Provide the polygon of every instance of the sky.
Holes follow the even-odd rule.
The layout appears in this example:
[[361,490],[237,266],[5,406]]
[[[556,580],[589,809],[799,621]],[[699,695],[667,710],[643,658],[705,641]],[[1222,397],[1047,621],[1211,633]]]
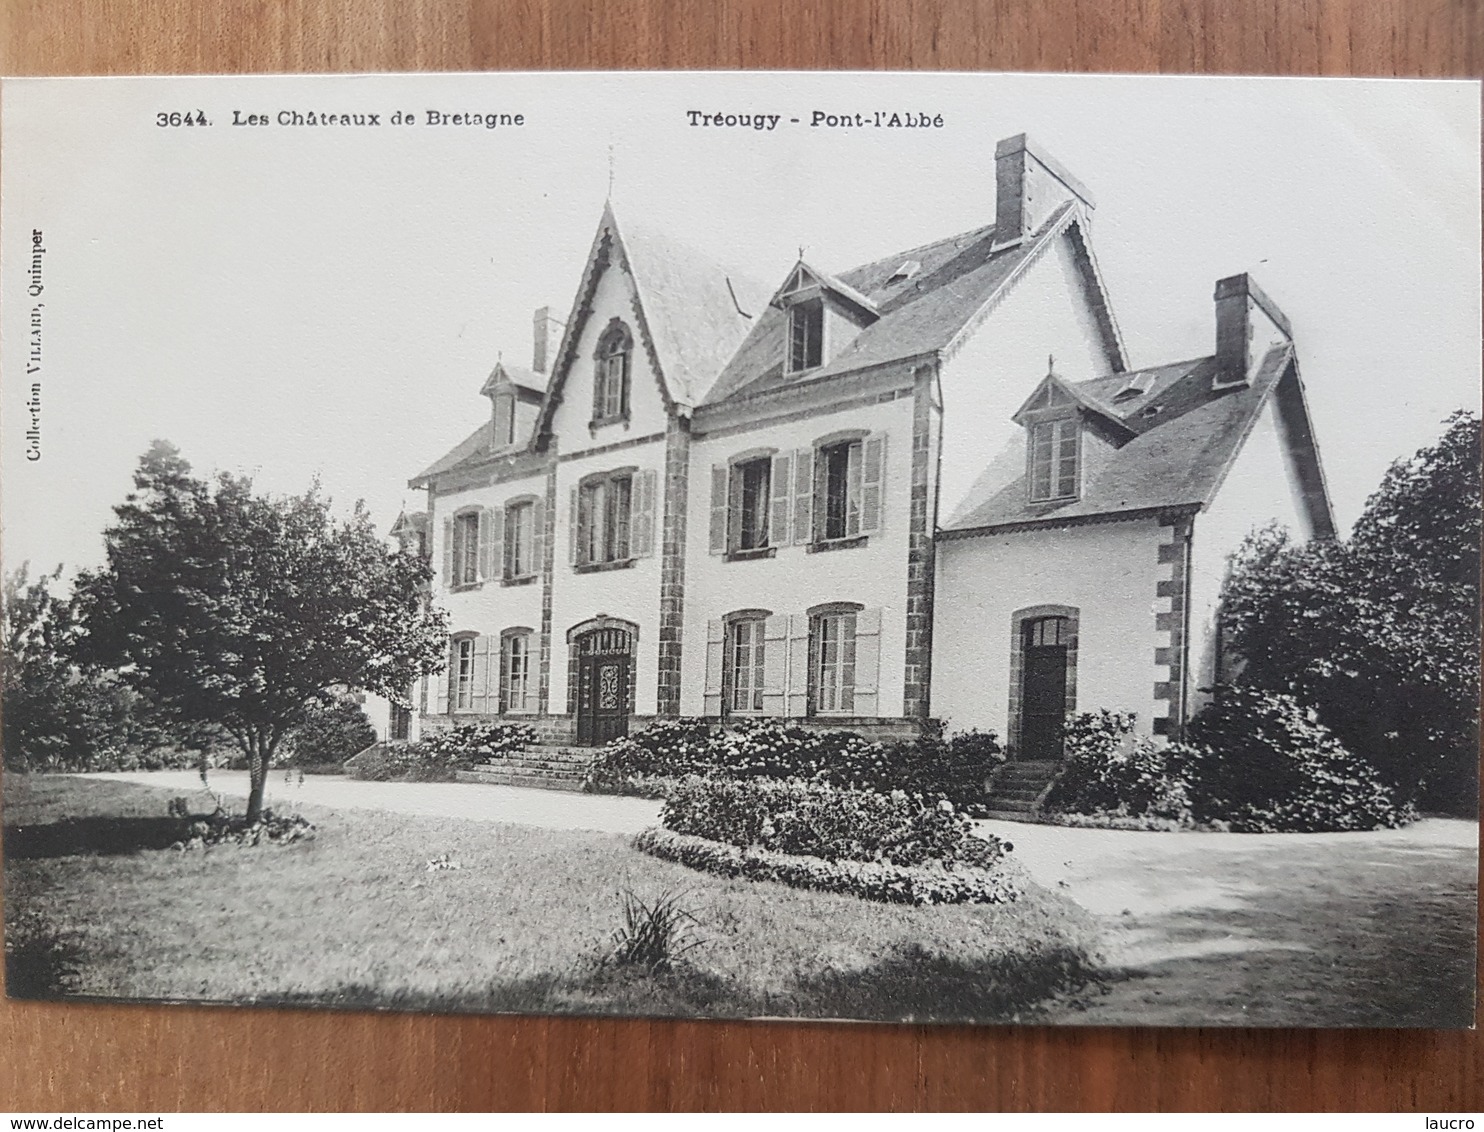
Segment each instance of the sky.
[[[0,177],[0,557],[6,569],[96,566],[103,557],[103,531],[151,440],[169,438],[198,470],[251,472],[265,491],[302,492],[315,477],[342,508],[364,498],[383,529],[423,499],[405,483],[489,416],[479,388],[498,358],[529,365],[534,308],[569,309],[606,197],[619,215],[660,229],[772,289],[799,255],[833,271],[993,221],[995,141],[1024,131],[1080,179],[1096,198],[1092,242],[1134,367],[1212,353],[1214,280],[1247,270],[1290,317],[1337,520],[1347,530],[1390,462],[1435,439],[1451,410],[1480,407],[1479,84],[1462,82],[917,74],[563,74],[529,75],[6,80]],[[942,127],[811,127],[814,112],[871,116],[876,110],[942,116]],[[380,126],[277,126],[283,111],[380,114]],[[693,126],[691,112],[781,115],[774,129]],[[521,126],[426,125],[428,112],[523,115]],[[40,459],[28,459],[32,383],[40,381]],[[29,294],[35,230],[44,244],[40,295]],[[200,113],[210,126],[156,125],[170,111]],[[39,375],[25,373],[39,313],[43,353]],[[232,126],[259,113],[271,124]],[[392,125],[399,110],[418,124]]]

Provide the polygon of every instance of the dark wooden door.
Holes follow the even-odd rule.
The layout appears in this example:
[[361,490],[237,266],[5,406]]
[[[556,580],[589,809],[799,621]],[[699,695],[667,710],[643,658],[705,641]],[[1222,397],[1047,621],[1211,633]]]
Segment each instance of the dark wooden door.
[[1059,759],[1063,752],[1063,730],[1066,713],[1068,648],[1068,629],[1065,617],[1042,618],[1026,625],[1023,642],[1022,673],[1022,728],[1020,758],[1030,760]]
[[627,734],[628,719],[630,712],[629,693],[632,658],[630,634],[620,629],[604,629],[585,635],[578,644],[577,741],[585,745],[599,745]]

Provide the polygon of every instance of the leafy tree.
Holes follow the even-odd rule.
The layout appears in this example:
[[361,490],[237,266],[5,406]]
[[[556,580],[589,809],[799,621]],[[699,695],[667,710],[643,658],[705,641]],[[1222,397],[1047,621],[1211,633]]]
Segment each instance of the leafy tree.
[[1438,443],[1394,464],[1370,499],[1349,540],[1297,545],[1273,527],[1252,534],[1236,555],[1224,595],[1222,621],[1235,653],[1243,659],[1242,682],[1292,694],[1315,709],[1348,748],[1364,755],[1405,797],[1451,808],[1473,805],[1477,783],[1480,619],[1480,421],[1473,413],[1451,416]]
[[261,816],[267,770],[283,739],[340,690],[366,690],[405,704],[408,689],[418,677],[443,666],[444,616],[424,604],[419,587],[431,577],[428,566],[415,554],[390,550],[377,535],[364,506],[358,503],[350,520],[338,521],[316,486],[302,496],[273,497],[256,494],[250,479],[221,472],[210,482],[195,477],[175,447],[158,440],[139,462],[132,493],[115,510],[116,522],[105,531],[107,567],[80,575],[76,588],[82,633],[77,655],[115,669],[180,727],[216,726],[227,732],[247,757],[251,778],[247,819]]
[[67,660],[68,646],[77,633],[69,602],[57,594],[63,567],[31,580],[28,564],[6,574],[0,592],[0,645],[5,657],[0,687],[3,704],[4,760],[8,767],[27,770],[92,769],[113,765],[120,753],[131,746],[152,744],[158,738],[138,719],[136,695],[109,674],[79,668]]

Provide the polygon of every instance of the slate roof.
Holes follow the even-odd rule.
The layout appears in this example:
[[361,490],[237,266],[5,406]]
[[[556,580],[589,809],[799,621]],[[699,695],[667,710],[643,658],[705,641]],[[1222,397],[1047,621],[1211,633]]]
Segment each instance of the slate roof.
[[655,229],[626,221],[619,225],[611,208],[605,209],[604,223],[612,226],[629,262],[645,319],[672,400],[685,406],[698,404],[766,306],[770,291],[741,273],[727,269],[700,252]]
[[543,395],[548,385],[548,375],[528,368],[505,362],[501,359],[491,372],[480,393],[486,393],[497,383],[501,375],[511,383],[525,390]]
[[[837,274],[837,279],[867,297],[881,315],[862,330],[846,348],[808,376],[813,379],[950,349],[964,332],[973,327],[994,297],[1029,260],[1069,229],[1077,232],[1078,211],[1069,202],[1058,208],[1032,236],[1010,247],[996,249],[994,227],[987,226],[878,259]],[[794,382],[784,377],[785,313],[776,307],[768,307],[704,399],[708,405],[737,396],[753,396]],[[1122,368],[1124,352],[1084,242],[1084,249],[1108,348],[1117,368]],[[921,265],[910,277],[889,284],[898,267],[913,259]]]
[[423,487],[431,478],[468,462],[473,462],[493,451],[492,442],[493,434],[491,421],[485,419],[474,431],[453,449],[409,481],[411,487]]
[[[1088,401],[1121,421],[1137,435],[1107,454],[1076,500],[1032,504],[1027,501],[1025,438],[1019,435],[983,473],[959,508],[941,528],[947,532],[1044,525],[1163,509],[1204,507],[1212,500],[1227,470],[1253,426],[1261,409],[1287,374],[1296,374],[1292,344],[1271,347],[1249,386],[1218,391],[1212,390],[1217,358],[1207,357],[1076,383],[1075,388]],[[1116,397],[1136,377],[1144,392],[1120,401]]]

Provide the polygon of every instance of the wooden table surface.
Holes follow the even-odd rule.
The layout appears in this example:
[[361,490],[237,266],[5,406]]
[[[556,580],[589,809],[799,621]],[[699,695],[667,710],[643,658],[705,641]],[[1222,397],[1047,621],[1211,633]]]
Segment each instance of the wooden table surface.
[[[1478,1033],[1379,1031],[1166,1031],[698,1023],[29,1004],[0,1001],[0,1110],[74,1111],[559,1109],[1397,1109],[1436,1112],[1484,1107],[1484,1065]],[[954,3],[925,0],[502,0],[358,0],[281,3],[270,0],[0,0],[0,72],[11,74],[661,68],[800,68],[1122,71],[1479,77],[1484,16],[1481,0],[1118,0]]]

